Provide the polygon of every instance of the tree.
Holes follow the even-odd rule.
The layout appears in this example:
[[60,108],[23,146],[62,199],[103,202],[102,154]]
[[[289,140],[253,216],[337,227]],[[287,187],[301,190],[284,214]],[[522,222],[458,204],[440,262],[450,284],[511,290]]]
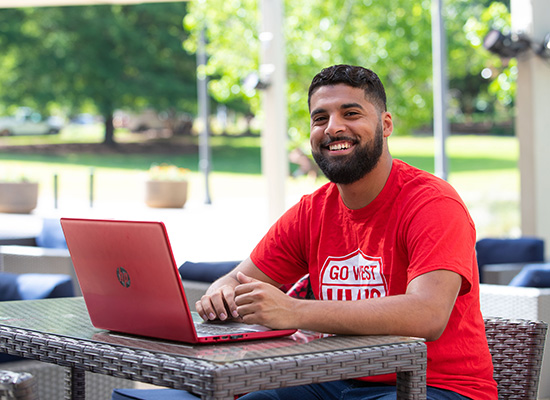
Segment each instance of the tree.
[[[388,105],[394,116],[397,133],[407,133],[420,126],[432,123],[431,0],[413,2],[406,0],[346,0],[335,2],[317,0],[285,1],[285,33],[288,81],[289,135],[296,145],[305,142],[309,131],[309,116],[307,108],[307,88],[313,75],[325,66],[341,63],[361,65],[371,68],[379,74],[387,89]],[[260,17],[257,0],[210,0],[206,2],[192,2],[184,21],[191,34],[185,45],[188,50],[194,51],[200,29],[207,28],[209,61],[203,72],[211,76],[210,91],[217,100],[223,102],[236,97],[248,99],[256,113],[260,112],[258,92],[248,90],[241,84],[248,74],[258,70],[260,47],[258,27]],[[487,93],[488,84],[480,78],[480,73],[491,56],[483,50],[470,45],[464,30],[466,22],[482,13],[489,0],[480,0],[472,8],[472,2],[464,0],[446,0],[445,5],[448,25],[447,34],[449,51],[448,64],[451,84],[456,85],[461,113],[474,113],[480,94]]]
[[177,110],[195,113],[196,107],[196,65],[194,56],[184,51],[181,46],[187,35],[182,26],[182,20],[186,12],[186,2],[127,6],[113,5],[4,10],[0,11],[0,43],[7,56],[0,62],[4,73],[0,80],[3,89],[0,95],[0,101],[6,104],[23,104],[45,109],[59,105],[74,113],[86,106],[94,107],[105,119],[105,143],[114,144],[113,112],[118,108],[168,110]]

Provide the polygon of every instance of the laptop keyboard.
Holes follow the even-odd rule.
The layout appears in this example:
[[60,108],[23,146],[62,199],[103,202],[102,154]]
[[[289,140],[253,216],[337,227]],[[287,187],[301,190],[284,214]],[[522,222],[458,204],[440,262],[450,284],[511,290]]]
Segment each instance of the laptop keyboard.
[[244,326],[237,326],[239,327],[213,324],[197,323],[195,325],[198,334],[202,336],[209,335],[225,335],[256,331],[253,329],[249,329]]

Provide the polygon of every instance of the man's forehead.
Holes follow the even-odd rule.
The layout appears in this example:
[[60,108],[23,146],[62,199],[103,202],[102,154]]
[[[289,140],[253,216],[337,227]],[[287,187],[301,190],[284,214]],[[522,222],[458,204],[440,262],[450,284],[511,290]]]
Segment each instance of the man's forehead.
[[371,104],[365,97],[364,89],[352,87],[344,84],[340,84],[338,85],[322,86],[313,93],[310,100],[310,112],[312,113],[320,108],[323,109],[328,106],[332,107],[345,108],[356,106],[366,107],[366,104]]

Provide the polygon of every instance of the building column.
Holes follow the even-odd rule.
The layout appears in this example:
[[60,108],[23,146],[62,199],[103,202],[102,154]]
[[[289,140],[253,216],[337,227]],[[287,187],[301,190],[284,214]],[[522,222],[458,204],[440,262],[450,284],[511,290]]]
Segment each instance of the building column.
[[[521,184],[521,228],[523,236],[532,235],[545,239],[547,259],[550,251],[550,60],[544,60],[536,55],[532,50],[518,57],[518,74],[516,104],[516,123],[515,128],[520,146],[519,163]],[[550,31],[550,0],[511,0],[512,30],[516,33],[523,32],[537,44],[542,43],[543,39]]]
[[270,224],[276,221],[286,209],[286,182],[289,175],[288,154],[286,82],[286,63],[283,26],[283,0],[261,0],[262,23],[260,38],[262,48],[261,53],[260,80],[267,84],[263,94],[263,105],[264,120],[262,131],[262,171],[267,183],[268,207],[268,216]]

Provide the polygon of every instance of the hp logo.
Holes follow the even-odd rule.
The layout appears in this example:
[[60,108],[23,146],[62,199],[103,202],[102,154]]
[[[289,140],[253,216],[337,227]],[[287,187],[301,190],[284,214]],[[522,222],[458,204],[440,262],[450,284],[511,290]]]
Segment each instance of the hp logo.
[[117,267],[117,276],[119,281],[123,287],[127,288],[130,286],[131,282],[130,277],[128,273],[123,267],[119,267],[118,269]]

